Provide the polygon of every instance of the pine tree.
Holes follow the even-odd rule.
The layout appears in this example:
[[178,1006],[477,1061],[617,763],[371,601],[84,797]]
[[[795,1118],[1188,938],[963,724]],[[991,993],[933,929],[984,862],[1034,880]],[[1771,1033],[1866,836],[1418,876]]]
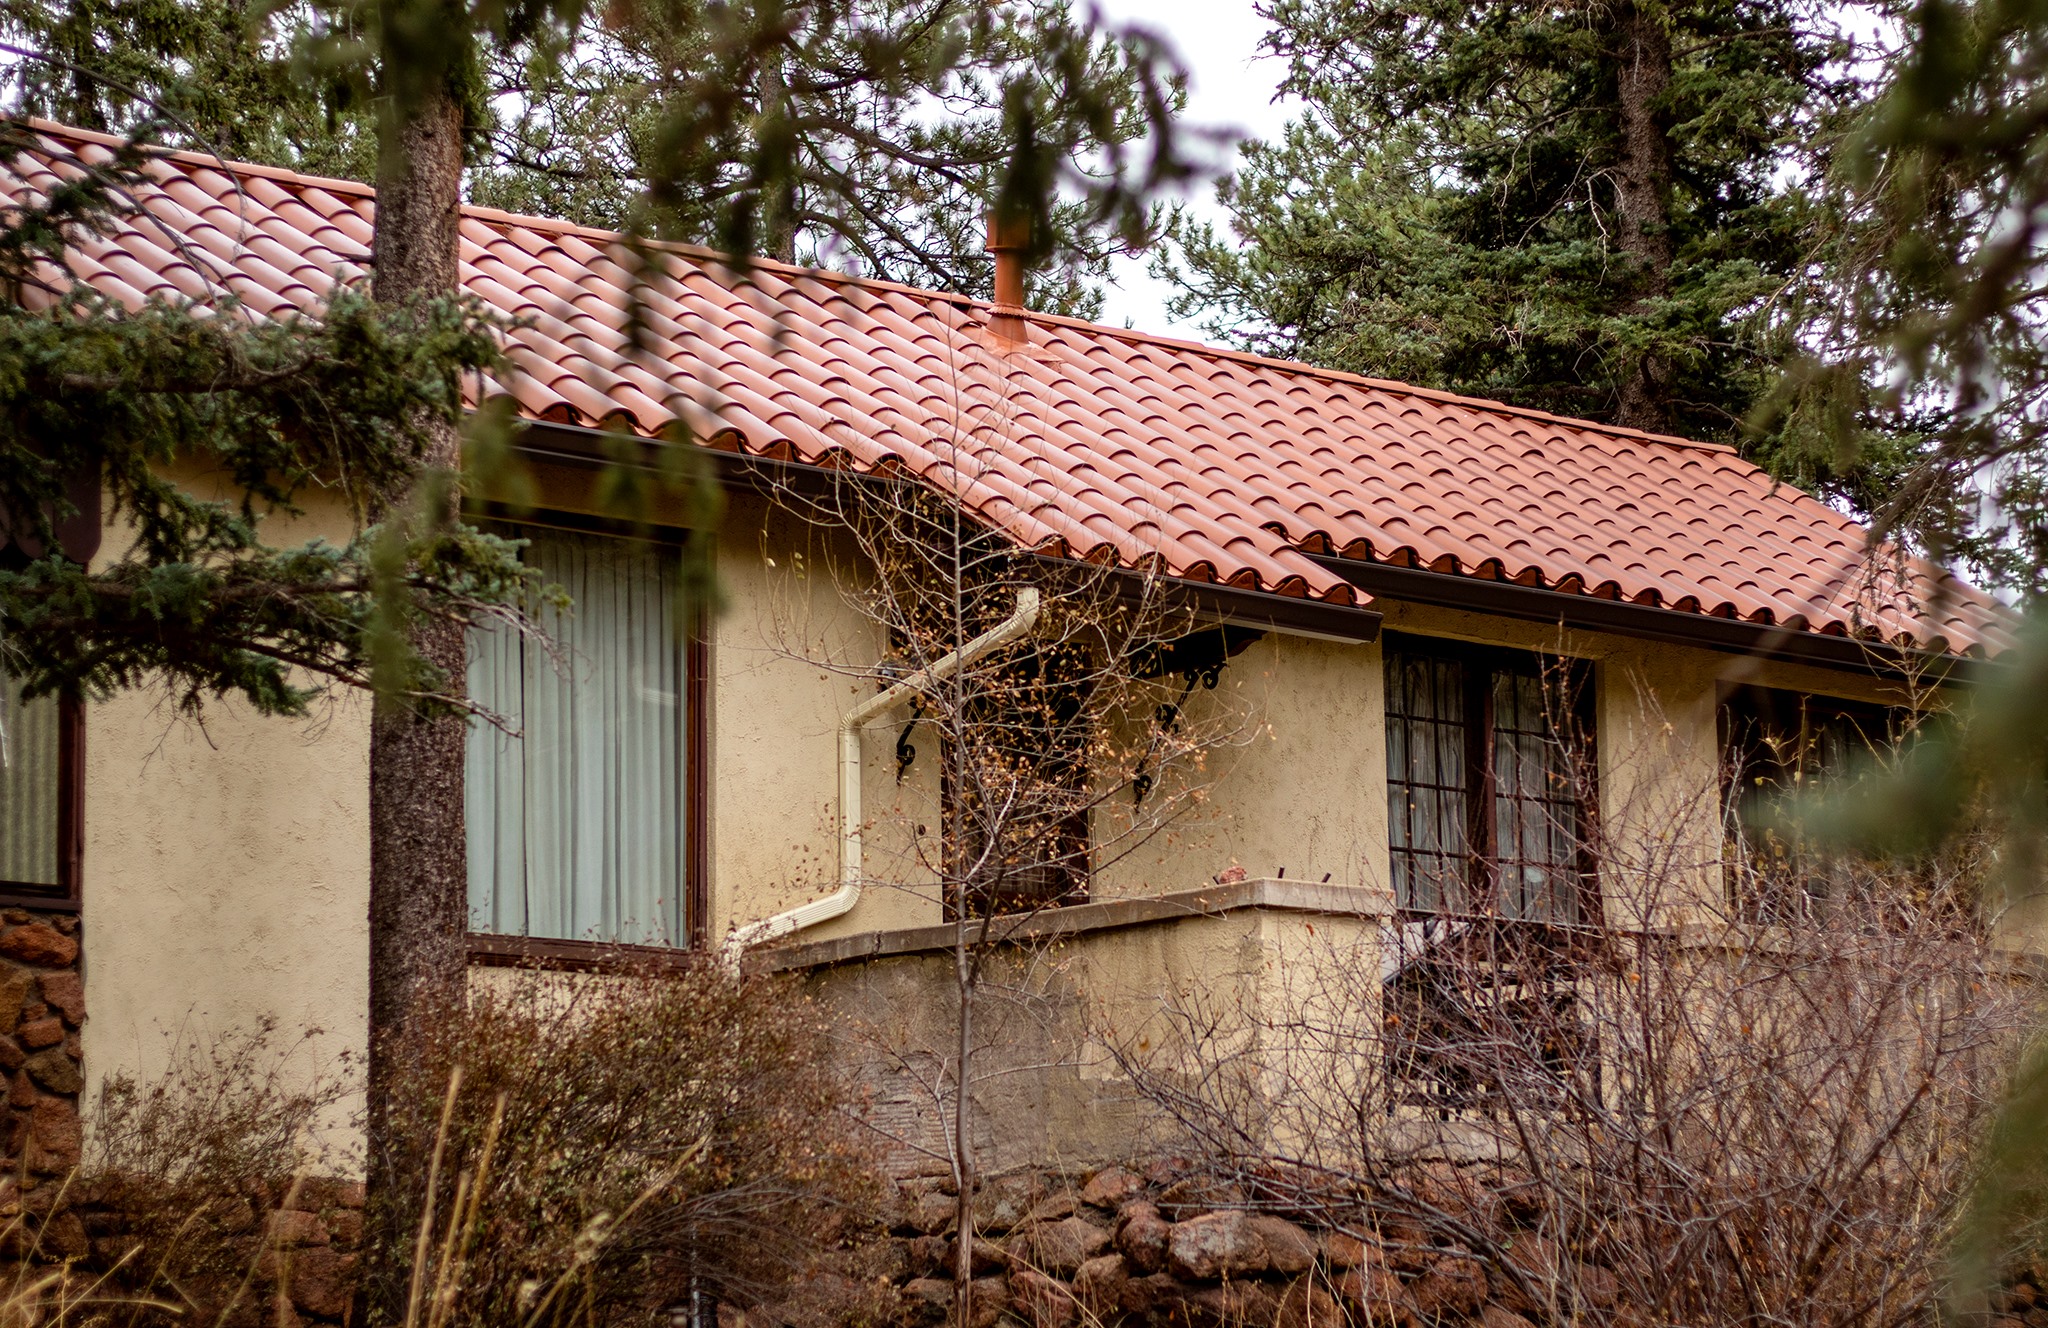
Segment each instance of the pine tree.
[[1225,193],[1233,236],[1181,224],[1180,311],[1249,346],[1336,367],[1654,431],[1736,442],[1792,345],[1788,301],[1805,282],[1806,206],[1800,184],[1859,87],[1833,64],[1847,52],[1828,12],[1793,0],[1581,0],[1550,6],[1444,0],[1275,0],[1267,49],[1289,61],[1284,87],[1306,105],[1280,142],[1250,146],[1242,172]]

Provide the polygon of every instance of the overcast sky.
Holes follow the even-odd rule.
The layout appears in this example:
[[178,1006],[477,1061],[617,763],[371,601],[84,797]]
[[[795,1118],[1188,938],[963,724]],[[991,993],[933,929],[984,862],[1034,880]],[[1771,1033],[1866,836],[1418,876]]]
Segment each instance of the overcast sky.
[[[1254,58],[1267,24],[1254,13],[1252,0],[1098,0],[1105,19],[1112,22],[1143,25],[1169,39],[1192,76],[1186,120],[1193,125],[1226,127],[1259,138],[1276,137],[1288,117],[1288,108],[1273,104],[1273,95],[1285,68],[1278,60]],[[1199,336],[1193,325],[1173,323],[1165,314],[1166,287],[1147,276],[1143,259],[1121,263],[1114,274],[1115,286],[1107,292],[1103,322],[1190,337]],[[1190,201],[1206,215],[1221,221],[1211,190],[1204,189]]]

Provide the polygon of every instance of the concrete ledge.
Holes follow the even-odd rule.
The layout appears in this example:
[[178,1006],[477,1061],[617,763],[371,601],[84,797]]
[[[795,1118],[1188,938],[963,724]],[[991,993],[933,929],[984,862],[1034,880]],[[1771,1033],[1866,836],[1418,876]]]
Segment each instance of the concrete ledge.
[[[1369,918],[1391,917],[1395,906],[1390,892],[1369,887],[1268,878],[1256,878],[1149,897],[1116,899],[976,920],[968,924],[972,943],[1004,945],[1042,944],[1096,932],[1170,924],[1186,919],[1255,910]],[[856,934],[834,939],[765,948],[749,954],[748,963],[775,972],[809,969],[890,957],[949,951],[957,940],[954,923]]]

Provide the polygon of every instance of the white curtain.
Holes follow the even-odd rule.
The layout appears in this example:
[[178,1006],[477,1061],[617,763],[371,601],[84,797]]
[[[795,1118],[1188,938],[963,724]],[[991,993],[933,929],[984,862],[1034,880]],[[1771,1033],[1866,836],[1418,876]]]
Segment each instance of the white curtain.
[[677,612],[674,554],[656,544],[526,528],[515,533],[531,540],[525,559],[572,597],[572,610],[541,614],[561,661],[497,624],[471,633],[468,691],[522,734],[519,738],[481,721],[472,724],[468,753],[467,810],[471,918],[476,930],[539,937],[662,944],[685,944],[685,645]]
[[17,681],[0,671],[0,883],[53,887],[59,883],[59,797],[60,703],[52,696],[23,704]]

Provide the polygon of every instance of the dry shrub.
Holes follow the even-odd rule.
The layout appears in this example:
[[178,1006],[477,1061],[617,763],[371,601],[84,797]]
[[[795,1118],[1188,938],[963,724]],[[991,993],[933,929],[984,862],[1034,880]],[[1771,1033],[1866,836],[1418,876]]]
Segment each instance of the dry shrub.
[[[85,1256],[84,1265],[96,1271],[94,1313],[109,1322],[221,1322],[247,1318],[265,1297],[261,1273],[275,1233],[263,1229],[263,1216],[310,1177],[328,1175],[348,1165],[321,1143],[315,1128],[341,1104],[351,1089],[346,1058],[334,1072],[305,1073],[312,1033],[287,1041],[268,1019],[248,1030],[184,1043],[163,1075],[145,1084],[123,1076],[109,1076],[88,1114],[87,1144],[79,1175],[51,1197],[51,1220],[37,1253],[42,1258]],[[74,1225],[94,1235],[90,1248],[77,1249],[63,1233]]]
[[1327,941],[1307,933],[1284,955],[1291,1000],[1255,1021],[1198,991],[1163,998],[1164,1053],[1126,1042],[1113,1048],[1140,1090],[1182,1130],[1182,1148],[1253,1203],[1354,1232],[1393,1261],[1454,1247],[1479,1259],[1500,1302],[1541,1323],[1859,1326],[1927,1324],[1938,1320],[1951,1233],[1972,1176],[1972,1154],[2040,1002],[2033,968],[1999,947],[1976,902],[1982,854],[1966,843],[1949,860],[1829,860],[1802,878],[1779,870],[1767,884],[1802,904],[1757,917],[1755,881],[1715,843],[1666,830],[1715,822],[1717,790],[1702,789],[1691,806],[1620,807],[1587,845],[1595,907],[1573,924],[1542,925],[1480,913],[1402,916],[1378,934]]
[[875,1199],[868,1159],[857,1147],[840,1080],[831,1067],[823,1014],[784,980],[732,974],[708,963],[687,973],[597,978],[526,972],[477,986],[465,1017],[449,1022],[439,1063],[459,1067],[454,1083],[424,1077],[403,1095],[407,1127],[441,1138],[433,1220],[417,1246],[428,1257],[377,1260],[382,1270],[416,1266],[413,1302],[427,1325],[602,1325],[662,1321],[678,1306],[753,1305],[783,1293]]

